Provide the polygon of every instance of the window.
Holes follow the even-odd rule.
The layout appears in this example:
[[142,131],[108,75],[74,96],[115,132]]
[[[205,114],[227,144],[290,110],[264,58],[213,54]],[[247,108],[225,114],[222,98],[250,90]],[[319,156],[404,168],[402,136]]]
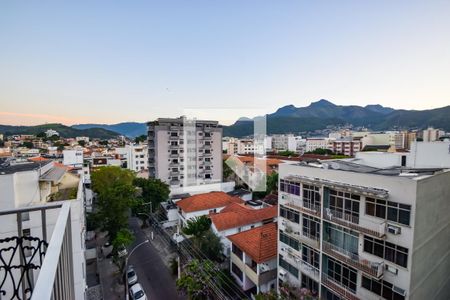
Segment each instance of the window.
[[407,268],[408,254],[408,249],[404,247],[396,245],[392,243],[386,241],[380,240],[366,236],[364,236],[364,251],[385,259],[391,262],[403,267]]
[[411,206],[394,202],[388,201],[387,214],[387,219],[391,221],[406,225],[410,225],[410,220]]
[[301,277],[301,286],[302,288],[306,288],[311,291],[313,295],[317,294],[318,292],[318,283],[309,277],[305,275],[302,272]]
[[280,241],[287,245],[288,245],[298,251],[300,250],[300,242],[295,239],[294,239],[283,233],[284,232],[280,230]]
[[366,214],[369,215],[384,219],[386,218],[386,201],[384,200],[371,198],[367,197],[366,200]]
[[232,252],[242,260],[243,254],[242,250],[238,248],[238,247],[233,244],[232,245]]
[[280,182],[280,190],[285,192],[288,193],[300,196],[300,183],[298,182],[292,182],[285,180],[281,179]]
[[344,227],[339,226],[325,222],[324,224],[325,228],[325,235],[324,240],[336,246],[349,252],[354,254],[358,254],[358,243],[359,235],[358,233]]
[[320,259],[319,252],[312,248],[303,244],[302,247],[302,260],[317,269],[319,269]]
[[242,283],[243,279],[243,273],[233,262],[232,264],[232,268],[231,268],[233,273],[241,280]]
[[393,290],[393,284],[390,283],[386,281],[382,280],[377,281],[377,280],[366,277],[363,274],[362,279],[362,287],[388,300],[404,300],[406,296],[399,294]]
[[318,239],[320,239],[320,220],[316,218],[305,215],[303,215],[303,224],[302,229],[303,235],[313,238]]
[[354,269],[345,265],[340,262],[329,257],[327,257],[327,275],[334,279],[336,281],[340,283],[344,286],[355,292],[356,292],[357,282],[357,271]]
[[366,214],[398,223],[410,226],[411,205],[401,204],[396,202],[388,201],[366,197]]
[[312,205],[318,206],[320,207],[321,196],[320,195],[320,188],[316,186],[303,184],[303,200],[304,204],[311,206]]
[[298,224],[300,223],[300,215],[297,211],[293,210],[290,209],[283,206],[280,206],[280,216]]
[[295,267],[283,259],[283,258],[280,254],[279,259],[279,265],[284,269],[297,278],[298,278],[299,272],[298,268]]
[[[329,206],[332,210],[359,218],[359,205],[360,196],[345,192],[333,190],[330,189],[329,194],[330,192],[329,199]],[[358,222],[359,219],[354,220],[350,219],[354,222]]]

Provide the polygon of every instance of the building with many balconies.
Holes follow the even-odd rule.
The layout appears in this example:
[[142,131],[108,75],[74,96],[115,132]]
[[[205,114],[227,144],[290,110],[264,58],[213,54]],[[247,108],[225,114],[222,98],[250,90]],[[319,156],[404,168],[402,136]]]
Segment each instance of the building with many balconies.
[[278,271],[279,287],[290,286],[309,288],[322,299],[450,299],[450,279],[448,272],[450,265],[449,221],[450,209],[450,169],[432,168],[420,169],[397,166],[385,168],[354,163],[358,160],[336,160],[316,164],[280,164],[279,169],[279,219]]
[[168,184],[172,187],[183,187],[201,185],[211,183],[218,183],[222,181],[222,128],[217,121],[195,120],[190,120],[184,117],[174,119],[164,118],[160,118],[155,121],[148,123],[148,160],[149,176],[160,179]]

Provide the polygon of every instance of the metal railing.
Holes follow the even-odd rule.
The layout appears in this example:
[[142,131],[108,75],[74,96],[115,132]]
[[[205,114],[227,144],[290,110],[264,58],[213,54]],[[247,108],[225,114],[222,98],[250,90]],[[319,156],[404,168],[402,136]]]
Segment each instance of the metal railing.
[[323,240],[323,244],[322,248],[325,253],[335,258],[372,276],[378,278],[382,277],[384,270],[384,266],[383,262],[373,262],[366,259],[362,258],[358,255],[347,250],[337,246]]
[[339,295],[345,299],[352,300],[359,300],[359,298],[355,295],[356,291],[354,291],[348,287],[339,282],[338,282],[333,278],[324,273],[322,273],[322,284]]
[[325,208],[323,212],[323,218],[341,225],[348,227],[357,231],[371,235],[380,238],[385,235],[385,221],[381,222],[382,223],[373,224],[373,226],[369,226],[368,224],[360,224],[359,217],[338,211],[329,208]]
[[314,205],[307,203],[303,202],[302,204],[297,201],[293,200],[289,200],[285,205],[289,207],[293,208],[313,216],[320,217],[321,207],[316,205]]
[[[11,241],[18,241],[13,252],[0,252],[1,260],[0,268],[6,271],[0,286],[1,299],[6,296],[15,299],[31,299],[44,299],[74,299],[74,288],[73,265],[70,208],[70,202],[66,202],[0,211],[0,218],[9,215],[16,215],[17,229],[17,236],[0,240],[0,245],[5,242],[11,245]],[[40,212],[41,228],[42,237],[23,237],[23,224],[22,213]],[[60,209],[51,237],[51,241],[47,243],[47,210]],[[34,285],[32,274],[36,269],[40,269],[36,283]],[[2,286],[9,283],[8,287]],[[25,243],[22,241],[30,241]]]

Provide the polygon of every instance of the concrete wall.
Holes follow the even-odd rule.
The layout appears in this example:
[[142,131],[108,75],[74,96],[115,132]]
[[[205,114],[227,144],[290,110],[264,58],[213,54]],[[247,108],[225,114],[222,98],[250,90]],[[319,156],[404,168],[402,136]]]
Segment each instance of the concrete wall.
[[415,219],[415,232],[413,244],[413,259],[414,263],[411,270],[411,282],[410,299],[450,299],[450,171],[445,173],[417,181],[417,207]]

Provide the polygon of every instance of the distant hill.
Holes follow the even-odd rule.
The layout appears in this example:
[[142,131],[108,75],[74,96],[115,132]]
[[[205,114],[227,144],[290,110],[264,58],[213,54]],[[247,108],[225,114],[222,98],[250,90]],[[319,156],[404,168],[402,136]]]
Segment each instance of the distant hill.
[[133,138],[138,136],[147,134],[147,127],[146,123],[130,122],[122,122],[124,123],[112,124],[111,125],[105,124],[83,124],[73,125],[72,128],[81,129],[87,129],[100,128],[116,132],[122,135]]
[[55,130],[59,133],[61,137],[69,138],[73,138],[79,136],[87,136],[91,138],[108,139],[118,137],[119,133],[101,128],[79,129],[73,128],[62,124],[58,124],[48,124],[33,126],[20,126],[0,125],[0,133],[8,135],[21,134],[33,134],[35,135],[39,133],[44,132],[49,129]]
[[[409,128],[415,128],[420,129],[428,126],[432,126],[450,131],[450,106],[429,110],[418,111],[410,110],[397,110],[379,105],[368,105],[364,107],[352,105],[348,106],[344,106],[336,105],[329,101],[323,99],[312,103],[306,107],[296,107],[293,105],[289,105],[279,108],[276,112],[266,115],[267,119],[267,131],[269,134],[284,133],[292,133],[324,129],[330,125],[336,126],[350,124],[357,126],[363,126],[375,130],[385,130]],[[245,118],[241,118],[230,126],[224,126],[224,136],[229,136],[240,137],[253,134],[253,122]]]

